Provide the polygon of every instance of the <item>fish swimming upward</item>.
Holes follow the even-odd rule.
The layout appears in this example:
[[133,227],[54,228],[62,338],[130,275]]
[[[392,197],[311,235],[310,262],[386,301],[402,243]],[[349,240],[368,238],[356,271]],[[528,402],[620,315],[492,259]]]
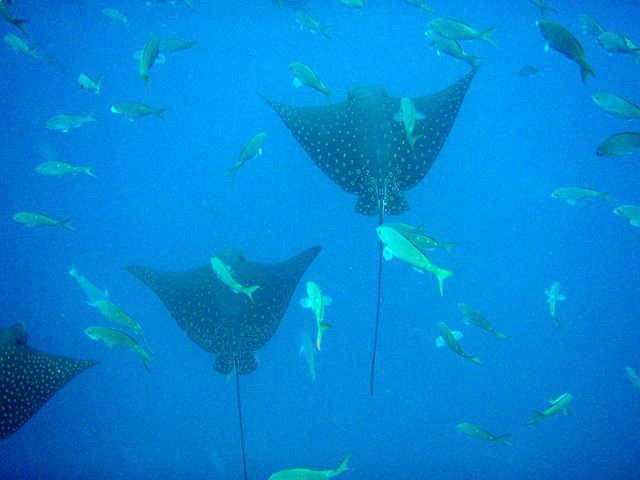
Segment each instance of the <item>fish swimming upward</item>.
[[[378,225],[383,225],[386,215],[398,215],[410,209],[403,192],[417,186],[426,175],[438,156],[453,126],[468,89],[477,71],[474,67],[470,72],[448,87],[434,94],[418,97],[392,97],[382,86],[366,85],[353,88],[344,101],[323,106],[293,106],[264,98],[279,116],[301,146],[320,169],[345,191],[357,197],[355,209],[360,214],[377,217]],[[402,98],[409,99],[421,119],[415,123],[409,137],[404,122],[397,121],[397,113],[402,110]],[[382,300],[383,243],[378,250],[377,300],[374,333],[378,331]],[[370,373],[370,394],[374,392],[375,365],[377,348],[377,332],[374,337]]]
[[260,295],[256,295],[253,303],[244,295],[235,294],[231,287],[218,278],[210,263],[190,270],[177,272],[165,272],[141,266],[130,266],[126,269],[138,278],[158,296],[178,325],[200,348],[215,355],[214,370],[222,374],[235,376],[236,398],[240,427],[240,447],[246,480],[246,463],[240,391],[240,376],[250,374],[258,367],[254,352],[264,346],[275,335],[300,279],[320,251],[320,247],[312,247],[293,257],[278,263],[259,263],[248,260],[238,253],[228,249],[217,251],[213,254],[239,278],[260,286]]

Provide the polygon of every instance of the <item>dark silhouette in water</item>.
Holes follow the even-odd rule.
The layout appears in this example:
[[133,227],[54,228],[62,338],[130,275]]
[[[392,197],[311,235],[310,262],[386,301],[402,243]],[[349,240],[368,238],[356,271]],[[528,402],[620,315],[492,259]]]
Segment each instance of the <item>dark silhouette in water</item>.
[[58,356],[34,349],[27,344],[28,336],[22,324],[15,324],[8,327],[0,327],[0,439],[4,439],[22,427],[57,391],[83,371],[99,363],[89,360],[77,360]]
[[[386,214],[397,215],[410,209],[403,192],[414,187],[424,178],[440,151],[453,125],[468,88],[476,72],[475,68],[457,82],[438,93],[412,99],[417,115],[414,130],[408,134],[401,116],[401,99],[389,96],[382,86],[364,86],[353,89],[344,102],[325,106],[291,106],[266,99],[305,150],[322,171],[347,192],[357,196],[355,212],[378,217],[378,224],[382,224]],[[382,245],[380,244],[378,257],[377,298],[375,326],[370,378],[370,391],[373,395],[378,330],[381,314],[382,292]]]
[[252,294],[253,301],[246,295],[234,292],[217,277],[210,264],[191,270],[180,272],[163,272],[140,266],[130,266],[126,269],[148,286],[160,299],[178,324],[196,344],[203,349],[216,355],[215,370],[226,375],[234,373],[235,377],[244,475],[247,479],[239,375],[249,374],[258,367],[253,352],[265,345],[275,333],[285,313],[299,280],[320,251],[320,247],[313,247],[286,261],[274,264],[262,264],[251,262],[234,252],[226,251],[214,254],[233,271],[233,276],[240,284],[260,286]]

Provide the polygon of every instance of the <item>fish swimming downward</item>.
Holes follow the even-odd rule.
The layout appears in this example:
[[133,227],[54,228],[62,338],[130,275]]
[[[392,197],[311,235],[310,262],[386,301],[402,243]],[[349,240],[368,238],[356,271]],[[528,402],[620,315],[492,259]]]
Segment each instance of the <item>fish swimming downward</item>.
[[79,360],[53,355],[33,348],[28,345],[28,335],[22,324],[15,324],[0,328],[0,440],[6,438],[20,428],[57,392],[67,383],[84,371],[99,363],[88,360]]
[[555,317],[556,315],[557,302],[566,301],[566,296],[560,292],[560,282],[554,281],[549,288],[545,290],[545,294],[547,297],[547,301],[549,308],[550,316]]
[[133,337],[119,330],[107,327],[92,326],[85,329],[85,334],[94,341],[100,341],[109,347],[121,346],[129,349],[138,355],[144,367],[148,371],[150,371],[151,354],[142,347]]
[[315,316],[316,324],[316,340],[315,345],[317,350],[321,351],[321,345],[324,332],[332,326],[325,321],[325,311],[326,307],[332,304],[332,298],[328,296],[324,295],[319,285],[309,280],[306,285],[307,297],[301,299],[300,303],[303,308],[311,309]]
[[490,321],[485,317],[467,305],[463,303],[458,303],[459,310],[463,313],[464,317],[464,323],[467,325],[474,325],[490,333],[500,340],[505,339],[507,336],[495,330]]
[[436,338],[435,345],[440,348],[447,346],[455,353],[460,356],[471,361],[473,363],[479,365],[481,364],[481,360],[476,356],[467,353],[460,344],[459,341],[463,336],[461,332],[456,330],[452,332],[445,322],[440,322],[436,325],[442,334]]
[[86,297],[89,304],[93,304],[96,302],[108,299],[109,293],[107,289],[103,290],[97,287],[87,278],[78,272],[75,266],[72,266],[68,273],[76,281]]
[[[355,208],[357,213],[377,217],[378,225],[383,225],[386,215],[398,215],[409,210],[409,204],[404,196],[404,192],[417,186],[431,168],[451,131],[468,89],[476,73],[475,67],[455,83],[435,94],[410,98],[415,108],[425,118],[416,122],[412,134],[413,138],[422,137],[411,146],[404,123],[396,121],[396,115],[401,109],[401,98],[390,96],[382,86],[367,85],[353,88],[344,101],[328,105],[312,106],[291,106],[265,98],[315,164],[332,180],[345,191],[357,197]],[[381,242],[378,251],[378,267],[375,323],[370,378],[370,393],[373,394],[378,328],[382,307],[383,246]]]
[[243,148],[240,153],[237,162],[225,171],[225,175],[233,175],[249,160],[263,154],[263,150],[262,146],[267,137],[266,132],[260,132],[252,137]]
[[219,258],[215,256],[211,258],[211,264],[213,271],[218,279],[235,293],[242,293],[250,299],[252,303],[255,303],[253,296],[253,293],[261,287],[258,285],[248,286],[246,287],[239,283],[234,277],[230,266],[227,265]]
[[130,266],[126,269],[143,282],[158,296],[177,323],[199,347],[216,355],[214,369],[224,375],[234,374],[240,426],[240,441],[244,470],[246,479],[246,465],[240,395],[240,376],[250,374],[258,367],[254,352],[266,344],[276,332],[285,313],[299,280],[320,251],[320,247],[313,247],[283,262],[271,264],[256,263],[248,260],[238,253],[227,249],[215,252],[214,257],[232,269],[235,275],[253,285],[260,285],[260,292],[251,303],[242,295],[235,294],[230,287],[218,279],[210,263],[190,270],[177,272],[164,272],[141,266]]
[[537,24],[542,35],[546,39],[545,48],[545,52],[552,48],[579,65],[580,69],[582,82],[585,83],[589,75],[596,77],[595,73],[591,66],[586,62],[584,48],[578,39],[568,30],[564,26],[546,19],[539,19]]

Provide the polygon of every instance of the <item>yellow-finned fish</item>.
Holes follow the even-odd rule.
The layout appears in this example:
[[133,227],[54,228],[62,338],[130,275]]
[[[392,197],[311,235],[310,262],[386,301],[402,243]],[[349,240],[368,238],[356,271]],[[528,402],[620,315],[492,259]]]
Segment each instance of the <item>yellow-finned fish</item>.
[[239,283],[232,275],[231,268],[227,265],[218,257],[215,256],[211,258],[211,264],[213,271],[219,280],[228,287],[235,293],[243,293],[254,303],[252,295],[260,287],[256,285],[246,287]]
[[252,137],[249,141],[243,148],[235,164],[226,170],[225,175],[231,175],[236,173],[248,160],[260,155],[262,155],[263,151],[262,146],[268,135],[264,132],[260,132]]
[[422,250],[412,242],[404,235],[390,224],[384,224],[376,228],[376,230],[381,242],[385,245],[383,252],[385,260],[389,261],[395,257],[408,263],[419,271],[432,273],[437,279],[440,295],[443,296],[443,284],[445,279],[453,275],[453,272],[441,268],[432,263]]
[[280,471],[271,475],[268,480],[325,480],[339,475],[349,470],[348,464],[351,457],[351,455],[347,455],[345,458],[337,468],[333,470],[314,470],[301,468],[297,468]]
[[493,46],[497,46],[496,42],[493,40],[492,35],[495,31],[495,27],[481,31],[468,24],[452,18],[445,17],[441,17],[430,21],[428,24],[431,29],[441,36],[453,40],[469,40],[480,39],[485,41]]
[[545,19],[541,19],[536,22],[542,35],[546,41],[545,46],[545,52],[552,48],[566,57],[578,64],[580,68],[582,82],[585,83],[588,76],[590,75],[595,77],[595,73],[591,66],[586,62],[584,48],[579,40],[568,30],[563,26],[557,23]]
[[569,393],[564,393],[557,398],[550,401],[550,406],[542,411],[534,411],[533,416],[529,421],[528,425],[534,424],[544,419],[560,414],[568,415],[568,408],[573,399],[572,395]]
[[467,325],[474,325],[490,333],[496,337],[496,338],[501,340],[506,338],[507,336],[495,330],[490,321],[478,312],[473,309],[467,305],[463,303],[458,303],[459,310],[463,313],[464,317],[464,323]]
[[325,311],[326,307],[332,304],[332,298],[328,296],[324,295],[319,285],[312,281],[308,281],[306,284],[307,297],[301,299],[300,303],[303,308],[311,309],[315,315],[317,332],[315,345],[318,351],[320,351],[322,341],[323,333],[331,327],[331,325],[325,321]]
[[63,220],[57,220],[40,213],[34,212],[27,212],[23,211],[15,214],[12,218],[15,221],[30,227],[58,226],[70,231],[76,231],[69,223],[72,218],[68,218]]
[[463,433],[470,437],[492,442],[500,443],[508,446],[512,446],[512,444],[508,439],[512,435],[508,433],[496,436],[492,434],[481,427],[477,425],[467,422],[463,422],[456,425],[456,428]]
[[394,120],[403,123],[407,140],[412,148],[413,148],[417,140],[425,136],[422,134],[416,134],[414,133],[417,121],[424,120],[425,118],[424,114],[416,110],[414,102],[409,97],[402,97],[400,101],[400,109],[394,116]]
[[606,193],[600,192],[596,190],[583,187],[571,186],[569,187],[562,187],[558,188],[552,192],[551,197],[557,199],[565,200],[569,206],[576,206],[578,202],[589,199],[595,199],[608,200],[610,196]]
[[98,301],[105,300],[109,298],[109,293],[107,289],[102,290],[97,287],[89,280],[84,276],[79,273],[75,266],[73,266],[68,273],[71,277],[75,279],[81,289],[84,293],[87,298],[87,302],[91,305]]
[[315,71],[307,65],[300,62],[292,62],[289,66],[290,71],[293,75],[293,87],[298,88],[305,85],[326,95],[330,95],[331,91],[322,81]]
[[99,94],[101,89],[102,77],[100,76],[95,79],[92,78],[85,73],[81,73],[77,80],[80,87],[81,88],[87,91],[95,94]]
[[631,225],[635,227],[640,227],[640,205],[622,205],[614,208],[614,214],[622,217],[628,220]]
[[93,172],[91,166],[78,166],[59,161],[48,161],[39,164],[35,169],[40,175],[55,176],[61,176],[69,174],[76,174],[81,173],[96,178],[96,176]]
[[119,330],[107,327],[92,326],[85,329],[85,334],[94,341],[101,341],[109,347],[118,346],[122,346],[128,348],[137,354],[140,358],[146,370],[150,372],[150,367],[151,355],[131,336]]
[[560,292],[560,282],[554,281],[549,288],[545,290],[545,294],[547,297],[547,301],[549,308],[550,316],[555,317],[556,315],[557,302],[566,301],[566,296]]
[[473,67],[478,66],[482,60],[478,57],[474,56],[467,53],[459,42],[443,37],[434,31],[429,29],[424,33],[431,45],[435,48],[438,55],[445,54],[464,61]]
[[60,114],[52,117],[47,120],[46,125],[47,129],[64,133],[68,133],[70,130],[80,128],[83,124],[95,122],[97,120],[91,115],[78,115]]
[[440,322],[436,325],[442,334],[436,338],[435,345],[440,348],[447,346],[455,353],[460,356],[471,361],[473,363],[479,365],[481,364],[481,360],[476,356],[467,353],[462,347],[458,341],[464,336],[459,330],[452,331],[445,322]]
[[143,48],[139,63],[139,74],[146,85],[151,77],[149,73],[155,62],[160,52],[160,42],[159,38],[152,36],[146,43]]

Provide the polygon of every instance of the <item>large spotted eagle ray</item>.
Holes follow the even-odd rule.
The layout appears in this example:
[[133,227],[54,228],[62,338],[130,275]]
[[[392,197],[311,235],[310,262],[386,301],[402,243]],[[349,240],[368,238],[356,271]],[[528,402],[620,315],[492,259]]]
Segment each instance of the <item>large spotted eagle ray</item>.
[[19,429],[59,390],[67,383],[83,371],[97,364],[97,362],[86,360],[77,360],[54,355],[34,349],[27,344],[28,336],[22,324],[15,324],[8,327],[0,327],[0,439],[4,439]]
[[[355,210],[362,215],[377,215],[379,224],[383,224],[385,214],[398,215],[410,209],[403,192],[417,185],[425,176],[434,162],[452,128],[469,86],[476,73],[475,68],[454,84],[435,94],[411,99],[421,119],[415,123],[414,131],[408,136],[404,124],[397,121],[402,99],[389,96],[383,87],[375,86],[358,87],[350,91],[346,100],[340,103],[323,106],[291,106],[266,99],[307,153],[322,171],[347,192],[358,196]],[[382,246],[380,244],[377,283],[378,287],[373,351],[370,374],[370,393],[373,394],[378,331],[382,298]]]
[[240,427],[240,436],[244,477],[247,478],[242,411],[240,398],[239,375],[249,374],[258,367],[253,352],[265,344],[275,333],[286,311],[292,295],[301,277],[320,251],[319,246],[307,250],[288,260],[274,264],[262,264],[249,261],[231,250],[215,253],[231,270],[235,279],[243,285],[259,285],[258,289],[252,294],[253,302],[248,296],[235,293],[217,278],[210,264],[192,270],[177,272],[163,272],[141,266],[130,266],[126,268],[144,283],[158,296],[177,323],[199,347],[216,355],[214,369],[223,374],[235,373],[237,403]]

